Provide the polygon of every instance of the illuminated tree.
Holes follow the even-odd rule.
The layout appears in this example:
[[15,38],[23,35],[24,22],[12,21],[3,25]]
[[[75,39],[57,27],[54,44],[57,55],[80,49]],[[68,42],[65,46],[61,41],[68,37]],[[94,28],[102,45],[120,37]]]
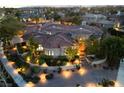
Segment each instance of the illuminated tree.
[[67,48],[65,52],[68,59],[70,61],[75,58],[76,55],[77,57],[77,49],[75,49],[71,47],[70,47],[68,48]]

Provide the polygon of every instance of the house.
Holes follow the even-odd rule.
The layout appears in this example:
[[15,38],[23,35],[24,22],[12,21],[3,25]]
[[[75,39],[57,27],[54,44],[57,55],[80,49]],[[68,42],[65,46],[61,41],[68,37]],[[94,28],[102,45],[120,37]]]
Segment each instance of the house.
[[89,24],[94,23],[100,20],[106,20],[107,18],[107,17],[101,14],[85,14],[83,17],[83,21],[85,21]]
[[86,25],[87,26],[70,26],[59,24],[50,23],[46,23],[46,24],[39,25],[41,29],[37,28],[38,25],[35,25],[30,28],[29,26],[27,30],[27,31],[24,35],[23,37],[25,41],[26,40],[27,40],[31,37],[29,36],[33,36],[35,40],[39,42],[39,44],[43,46],[44,52],[44,54],[53,56],[57,57],[55,56],[61,56],[65,55],[65,49],[74,45],[74,41],[76,38],[80,38],[87,39],[91,36],[93,35],[97,37],[97,38],[101,37],[101,36],[103,32],[99,28]]
[[115,20],[116,18],[115,22],[116,27],[117,26],[124,27],[124,12],[120,12],[120,10],[116,15],[116,16]]
[[[57,56],[61,56],[65,55],[65,49],[73,45],[73,39],[65,34],[59,33],[54,35],[49,35],[45,34],[47,35],[43,34],[33,34],[34,39],[41,45],[42,45],[42,46],[44,50],[44,54],[46,55],[50,55],[56,57]],[[23,39],[28,40],[29,38],[27,38],[27,35],[23,37],[25,38]],[[30,37],[30,35],[28,36]]]
[[105,20],[101,20],[97,22],[96,21],[96,25],[98,25],[100,27],[108,28],[112,28],[114,26],[114,22],[113,21]]
[[107,28],[112,28],[114,25],[114,21],[110,20],[107,19],[107,16],[100,14],[86,14],[86,16],[85,14],[82,22],[82,25],[86,25],[86,24],[90,25],[94,25],[98,27],[106,28],[109,29]]
[[69,47],[73,46],[73,40],[71,39],[72,38],[62,34],[56,34],[58,35],[54,35],[48,38],[46,42],[45,41],[44,45],[41,46],[43,46],[45,51],[43,52],[47,55],[58,56],[64,56],[65,54],[65,49]]
[[23,38],[21,38],[17,36],[16,36],[12,38],[11,43],[13,45],[20,43],[23,43],[24,42]]

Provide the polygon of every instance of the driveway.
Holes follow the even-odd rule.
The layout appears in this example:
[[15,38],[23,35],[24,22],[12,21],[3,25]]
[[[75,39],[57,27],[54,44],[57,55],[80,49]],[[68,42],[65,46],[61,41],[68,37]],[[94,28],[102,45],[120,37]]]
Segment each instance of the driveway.
[[89,66],[85,66],[82,68],[85,68],[86,72],[85,74],[81,75],[75,70],[75,72],[72,72],[71,70],[71,74],[69,78],[65,78],[63,75],[56,73],[58,72],[54,73],[54,78],[51,80],[47,80],[46,83],[42,83],[40,82],[37,84],[35,85],[38,87],[75,87],[77,83],[78,84],[79,84],[84,87],[88,86],[88,84],[93,84],[91,83],[95,84],[94,83],[96,84],[102,80],[103,78],[111,80],[115,80],[114,81],[116,80],[118,70],[105,70],[101,68],[96,68]]

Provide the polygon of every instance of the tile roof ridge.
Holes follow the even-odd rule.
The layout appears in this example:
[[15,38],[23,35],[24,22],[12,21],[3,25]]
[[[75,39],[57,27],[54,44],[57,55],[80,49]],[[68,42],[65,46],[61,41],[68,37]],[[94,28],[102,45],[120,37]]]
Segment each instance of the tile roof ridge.
[[72,42],[68,40],[63,36],[61,34],[59,35],[58,36],[63,39],[67,42],[71,44],[72,44]]

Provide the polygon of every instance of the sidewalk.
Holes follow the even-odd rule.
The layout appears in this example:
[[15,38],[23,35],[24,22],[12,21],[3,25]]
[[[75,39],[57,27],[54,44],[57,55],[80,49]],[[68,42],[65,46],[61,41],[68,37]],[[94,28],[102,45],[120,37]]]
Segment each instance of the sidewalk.
[[120,65],[118,72],[117,79],[116,80],[117,84],[114,85],[117,87],[124,87],[124,61],[122,61],[121,60]]

